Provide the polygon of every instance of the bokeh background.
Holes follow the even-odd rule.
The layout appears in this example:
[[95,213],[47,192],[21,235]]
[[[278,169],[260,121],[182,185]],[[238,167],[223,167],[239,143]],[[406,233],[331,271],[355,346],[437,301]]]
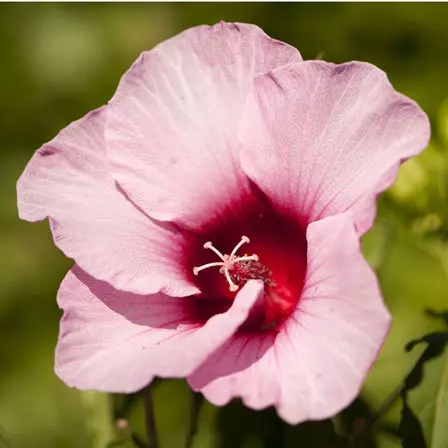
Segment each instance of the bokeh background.
[[[53,356],[60,314],[55,301],[58,285],[71,264],[52,244],[47,223],[31,224],[17,220],[15,185],[17,178],[34,151],[72,121],[103,104],[112,96],[120,77],[142,51],[188,27],[223,20],[256,23],[270,35],[298,47],[305,59],[321,58],[335,63],[354,60],[369,61],[386,71],[395,88],[416,100],[430,116],[434,135],[428,151],[403,165],[396,185],[381,197],[375,227],[363,240],[366,256],[377,272],[386,301],[393,314],[392,330],[362,392],[362,402],[357,403],[359,413],[375,410],[400,383],[420,352],[406,354],[402,349],[408,341],[442,325],[424,314],[425,308],[448,309],[448,152],[448,4],[376,4],[222,3],[84,4],[0,4],[0,399],[0,448],[100,448],[132,445],[113,431],[112,416],[126,415],[137,432],[143,433],[141,401],[90,393],[81,393],[63,385],[53,372]],[[325,447],[311,424],[304,433],[278,422],[272,412],[252,413],[235,403],[221,411],[206,403],[201,412],[194,448]],[[441,436],[443,421],[448,422],[448,353],[428,365],[423,385],[410,395],[412,404],[432,448],[448,448],[448,441]],[[156,417],[164,448],[181,447],[186,430],[189,394],[183,381],[163,381],[155,385]],[[398,401],[382,420],[368,446],[382,448],[400,447],[392,432],[401,408]]]

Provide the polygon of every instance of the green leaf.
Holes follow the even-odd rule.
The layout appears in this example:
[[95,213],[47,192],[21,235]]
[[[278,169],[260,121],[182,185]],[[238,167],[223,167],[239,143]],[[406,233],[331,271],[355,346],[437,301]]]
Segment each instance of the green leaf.
[[[391,329],[378,359],[375,363],[365,385],[363,397],[368,400],[373,409],[378,409],[394,388],[398,386],[414,365],[419,355],[418,350],[409,354],[404,353],[403,346],[417,335],[442,330],[444,326],[441,320],[428,317],[423,311],[427,308],[440,310],[446,307],[447,301],[446,291],[448,286],[445,271],[439,258],[435,255],[431,254],[419,244],[418,240],[409,230],[391,222],[392,228],[387,231],[391,236],[388,241],[387,255],[377,270],[384,297],[393,317]],[[400,414],[400,406],[396,406],[387,414],[387,423],[398,425]],[[414,393],[419,394],[418,390]]]
[[447,176],[448,162],[447,151],[437,143],[433,141],[420,155],[405,162],[400,168],[397,180],[384,196],[384,198],[396,215],[401,217],[417,234],[429,234],[440,229],[446,230],[448,225],[448,219],[446,207],[446,202],[448,190],[448,181]]
[[417,340],[412,341],[406,345],[406,351],[410,351],[418,344],[425,342],[428,344],[425,350],[405,380],[405,389],[410,390],[418,386],[421,382],[423,378],[423,372],[424,364],[429,361],[440,356],[443,352],[448,341],[448,333],[435,332],[427,335]]
[[442,319],[448,327],[448,311],[437,311],[429,309],[425,311],[430,317]]
[[448,418],[448,356],[445,357],[441,373],[441,377],[437,393],[435,400],[433,424],[433,430],[431,442],[431,448],[442,448],[447,445],[448,439],[448,424],[447,426]]
[[440,108],[439,112],[438,123],[439,133],[443,144],[447,147],[448,147],[448,99],[446,99]]
[[[413,401],[411,396],[411,403],[422,424],[423,430],[428,443],[428,448],[446,448],[448,443],[448,365],[448,352],[433,362],[429,365],[423,382],[421,387],[423,396],[418,400]],[[427,398],[422,400],[425,396]]]
[[386,219],[378,219],[377,221],[371,230],[362,237],[362,246],[363,252],[368,262],[373,269],[378,269],[386,261],[392,247],[393,247],[394,235],[394,229]]
[[[448,420],[448,357],[445,349],[448,344],[448,332],[433,332],[417,340],[410,342],[406,347],[406,351],[411,351],[419,344],[426,343],[427,345],[413,368],[405,380],[402,396],[403,400],[402,416],[399,429],[403,448],[446,448],[448,439],[448,428],[446,424]],[[418,387],[419,394],[412,399],[412,390]],[[431,313],[444,318],[446,313]]]
[[10,445],[9,444],[6,439],[3,435],[3,429],[0,425],[0,448],[9,448]]
[[411,409],[407,403],[405,396],[403,396],[403,407],[401,415],[401,421],[399,427],[399,434],[402,441],[402,447],[405,448],[427,448],[427,447],[420,422]]
[[124,448],[128,446],[128,438],[120,438],[109,442],[104,448]]
[[216,446],[220,448],[238,447],[289,448],[305,447],[310,448],[338,448],[347,447],[347,438],[336,434],[334,424],[331,420],[325,420],[314,422],[307,422],[297,425],[290,425],[282,421],[272,407],[261,411],[254,412],[243,405],[240,400],[234,400],[225,407],[219,410],[218,421],[218,430],[219,441]]
[[109,395],[101,392],[91,391],[87,391],[83,392],[80,392],[82,405],[84,409],[87,425],[92,441],[91,448],[104,448],[114,441],[116,436],[113,424],[111,404],[111,400]]

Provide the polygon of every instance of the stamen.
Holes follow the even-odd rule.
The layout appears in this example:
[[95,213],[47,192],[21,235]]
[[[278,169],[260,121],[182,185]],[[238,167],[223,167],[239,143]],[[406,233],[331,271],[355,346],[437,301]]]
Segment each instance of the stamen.
[[225,264],[222,262],[213,262],[201,266],[199,267],[194,267],[193,269],[193,273],[197,276],[199,272],[210,267],[218,266],[222,266]]
[[224,269],[224,273],[227,280],[229,284],[229,290],[233,292],[238,290],[238,285],[234,284],[230,276],[228,269]]
[[256,261],[260,260],[256,254],[249,256],[245,255],[241,257],[236,256],[236,253],[242,245],[251,242],[247,236],[242,236],[240,241],[234,248],[230,254],[223,254],[213,246],[212,242],[208,241],[202,246],[206,249],[212,250],[223,262],[216,262],[208,263],[198,267],[193,267],[193,272],[195,276],[201,271],[211,267],[220,267],[219,272],[224,275],[229,285],[230,291],[235,292],[240,287],[233,282],[229,271],[233,268],[234,264],[243,261]]
[[243,244],[251,242],[247,236],[243,236],[242,235],[241,240],[235,247],[232,251],[230,255],[230,259],[231,258],[235,255],[238,250]]
[[224,255],[217,249],[212,245],[212,242],[208,241],[202,246],[206,249],[209,249],[216,253],[220,259],[224,261],[226,260],[226,256]]
[[256,254],[252,254],[254,255],[248,256],[238,257],[237,261],[239,262],[244,261],[259,261],[259,258]]

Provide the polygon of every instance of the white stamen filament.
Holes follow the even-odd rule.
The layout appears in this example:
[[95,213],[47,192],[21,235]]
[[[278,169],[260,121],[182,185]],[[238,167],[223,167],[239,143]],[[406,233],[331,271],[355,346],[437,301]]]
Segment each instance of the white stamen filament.
[[230,255],[230,259],[231,258],[235,255],[238,250],[243,244],[251,242],[247,236],[242,236],[240,242],[235,246]]
[[238,257],[237,261],[239,262],[243,261],[247,261],[251,260],[255,261],[259,261],[258,255],[254,254],[250,256],[248,256]]
[[234,284],[230,276],[228,269],[224,269],[224,274],[229,284],[229,287],[230,291],[234,292],[234,291],[238,290],[238,285]]
[[240,241],[234,248],[230,254],[223,254],[213,246],[212,242],[206,242],[203,247],[212,250],[223,262],[216,262],[208,263],[198,267],[194,267],[193,270],[194,275],[198,275],[200,271],[213,267],[220,267],[220,273],[224,274],[229,286],[230,291],[235,292],[240,287],[233,282],[229,272],[233,267],[234,264],[242,261],[258,261],[259,259],[256,254],[249,256],[246,255],[241,257],[236,256],[236,253],[243,244],[251,242],[247,236],[242,236]]
[[208,241],[202,246],[206,249],[209,249],[216,253],[221,260],[225,261],[225,255],[224,255],[217,249],[212,245],[212,242]]
[[222,266],[223,264],[223,262],[213,262],[201,266],[199,267],[194,267],[193,270],[194,274],[196,275],[201,271],[210,267],[218,266]]

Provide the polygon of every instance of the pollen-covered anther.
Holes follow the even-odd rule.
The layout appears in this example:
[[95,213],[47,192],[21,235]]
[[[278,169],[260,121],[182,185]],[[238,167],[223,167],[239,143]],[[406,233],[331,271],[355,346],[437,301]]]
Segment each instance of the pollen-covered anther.
[[222,261],[208,263],[198,267],[193,267],[193,271],[194,275],[198,275],[200,271],[213,267],[220,267],[219,272],[224,275],[229,285],[230,291],[234,292],[238,290],[239,286],[234,283],[229,272],[236,263],[246,261],[259,261],[258,255],[254,254],[249,256],[245,255],[240,257],[235,254],[242,245],[250,242],[250,239],[246,236],[242,236],[240,242],[235,246],[230,254],[222,254],[218,249],[213,246],[212,242],[208,241],[202,246],[206,249],[212,250]]

